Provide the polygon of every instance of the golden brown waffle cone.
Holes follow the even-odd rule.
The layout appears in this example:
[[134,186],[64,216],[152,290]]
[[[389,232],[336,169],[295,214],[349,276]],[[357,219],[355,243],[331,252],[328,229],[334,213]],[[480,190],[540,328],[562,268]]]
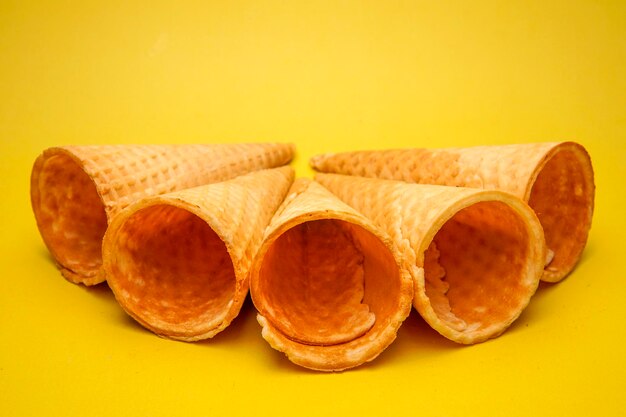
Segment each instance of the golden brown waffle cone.
[[56,261],[63,275],[72,282],[93,285],[105,280],[101,272],[101,241],[108,224],[115,215],[131,203],[147,196],[162,194],[214,182],[226,180],[251,171],[278,166],[288,163],[293,156],[294,146],[289,144],[216,144],[212,145],[163,145],[71,146],[46,149],[35,161],[31,178],[31,200],[38,227],[45,243]]
[[405,264],[414,280],[414,306],[432,327],[446,337],[456,342],[468,344],[480,342],[500,334],[515,320],[526,306],[537,287],[545,259],[545,247],[542,229],[533,211],[521,200],[505,192],[429,185],[410,184],[402,182],[332,174],[317,174],[316,179],[346,203],[362,213],[390,235],[404,258]]
[[144,199],[130,206],[115,217],[105,235],[103,243],[103,259],[109,285],[121,306],[141,324],[161,336],[180,340],[191,341],[209,338],[221,331],[237,316],[248,291],[248,275],[251,263],[261,242],[264,230],[286,194],[293,179],[293,169],[286,167],[257,171],[231,180]]
[[542,279],[549,282],[557,282],[569,274],[579,260],[587,240],[593,212],[595,186],[590,156],[581,145],[571,142],[561,142],[463,148],[435,149],[416,149],[350,152],[315,156],[311,160],[312,167],[318,171],[377,178],[401,180],[415,183],[471,187],[506,191],[526,201],[535,211],[544,229],[548,248],[555,257],[549,256]]
[[251,270],[250,285],[252,299],[259,312],[258,320],[263,329],[262,334],[272,347],[285,353],[292,362],[307,368],[326,371],[337,371],[353,367],[374,359],[394,340],[399,327],[410,311],[413,292],[411,279],[406,270],[400,267],[402,261],[391,240],[362,215],[343,203],[320,185],[308,179],[297,179],[272,220]]

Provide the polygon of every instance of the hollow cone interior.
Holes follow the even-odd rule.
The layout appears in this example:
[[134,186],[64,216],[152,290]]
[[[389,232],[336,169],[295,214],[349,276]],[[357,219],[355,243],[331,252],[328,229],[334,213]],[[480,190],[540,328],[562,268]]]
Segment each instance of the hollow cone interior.
[[103,246],[104,266],[109,284],[116,298],[125,311],[147,328],[164,337],[187,341],[207,339],[224,330],[238,314],[247,294],[249,268],[261,242],[265,228],[286,194],[293,179],[293,171],[290,166],[254,172],[231,180],[146,199],[130,206],[116,217],[106,233]]
[[499,335],[519,316],[536,290],[545,260],[546,253],[542,229],[536,216],[523,201],[507,193],[464,188],[411,184],[402,182],[332,174],[317,174],[316,179],[346,203],[362,213],[389,234],[405,260],[404,264],[414,280],[415,292],[413,305],[432,327],[447,338],[460,343],[476,343]]
[[274,348],[284,352],[296,364],[313,369],[335,371],[353,367],[374,359],[394,340],[398,328],[409,312],[412,295],[412,283],[408,274],[399,267],[401,261],[390,240],[361,215],[341,202],[321,186],[309,180],[301,179],[297,181],[273,220],[252,269],[251,280],[252,298],[259,312],[258,319],[263,328],[263,336]]

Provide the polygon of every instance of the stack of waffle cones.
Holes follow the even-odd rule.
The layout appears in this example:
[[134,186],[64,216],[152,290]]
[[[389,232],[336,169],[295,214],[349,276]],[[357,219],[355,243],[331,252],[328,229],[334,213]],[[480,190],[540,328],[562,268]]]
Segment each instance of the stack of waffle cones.
[[101,242],[108,224],[114,216],[132,203],[146,197],[164,194],[205,184],[226,180],[251,171],[284,165],[293,158],[294,148],[290,144],[240,144],[235,145],[79,146],[60,147],[47,149],[37,159],[32,170],[31,183],[31,202],[41,235],[64,276],[72,282],[93,285],[105,281],[102,271]]
[[549,282],[559,282],[571,272],[580,258],[588,237],[593,212],[595,187],[590,157],[581,145],[571,142],[438,149],[415,149],[350,152],[315,156],[311,160],[311,167],[320,172],[399,180],[413,183],[468,187],[505,191],[527,202],[535,211],[544,229],[550,255],[542,279]]
[[263,231],[294,179],[291,167],[265,169],[284,165],[291,160],[295,148],[287,144],[243,144],[238,145],[120,146],[85,146],[48,149],[36,160],[31,177],[31,198],[36,220],[43,238],[64,276],[72,282],[93,285],[107,280],[121,306],[140,323],[161,336],[188,341],[209,338],[221,331],[237,316],[248,290],[248,270],[262,237]]
[[519,316],[536,290],[540,279],[555,282],[571,272],[585,246],[593,209],[594,185],[590,160],[583,147],[572,142],[528,145],[438,150],[375,151],[316,156],[310,163],[320,173],[315,181],[294,178],[288,163],[295,152],[292,145],[272,144],[150,146],[79,146],[47,149],[35,162],[31,180],[31,199],[40,233],[64,276],[72,282],[93,285],[106,280],[123,309],[144,326],[162,337],[188,341],[210,338],[226,328],[239,313],[249,288],[264,338],[296,364],[316,370],[340,371],[375,359],[395,338],[400,326],[409,313],[412,304],[435,330],[454,341],[471,345],[499,335]]

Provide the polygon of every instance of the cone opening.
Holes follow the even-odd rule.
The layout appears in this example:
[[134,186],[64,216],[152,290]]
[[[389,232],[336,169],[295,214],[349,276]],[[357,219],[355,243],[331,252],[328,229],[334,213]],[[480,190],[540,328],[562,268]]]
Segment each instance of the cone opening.
[[82,277],[92,277],[96,275],[102,264],[101,243],[108,224],[104,206],[94,183],[86,172],[70,156],[63,154],[54,154],[43,159],[35,173],[37,182],[33,184],[34,190],[33,208],[41,234],[46,244],[58,263],[71,272]]
[[520,313],[534,291],[529,291],[527,276],[529,269],[529,236],[523,221],[513,209],[500,201],[482,201],[464,208],[447,221],[436,234],[424,255],[425,291],[432,307],[440,320],[448,327],[458,332],[470,333],[492,328],[503,328],[502,324],[510,324]]
[[547,248],[554,254],[553,258],[548,260],[545,271],[549,278],[560,279],[573,268],[585,246],[592,216],[594,191],[591,166],[589,158],[574,145],[560,147],[547,161],[538,174],[533,184],[528,202],[535,212],[544,230]]
[[115,236],[115,247],[108,271],[117,298],[128,312],[157,333],[169,336],[190,337],[208,332],[223,321],[233,301],[236,285],[234,268],[225,244],[205,221],[196,215],[184,209],[164,204],[160,204],[141,209],[129,217],[120,227]]
[[269,247],[263,259],[259,274],[255,303],[263,315],[288,338],[304,344],[326,346],[349,342],[358,338],[372,329],[387,326],[397,310],[397,303],[400,296],[400,281],[398,267],[390,250],[374,235],[359,225],[336,219],[324,219],[301,223],[281,234]]

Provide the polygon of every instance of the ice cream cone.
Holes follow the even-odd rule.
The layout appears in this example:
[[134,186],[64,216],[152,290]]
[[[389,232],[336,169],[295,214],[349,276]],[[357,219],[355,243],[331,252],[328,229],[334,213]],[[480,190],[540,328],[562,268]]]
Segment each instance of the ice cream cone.
[[251,171],[278,166],[288,163],[295,149],[289,144],[234,144],[224,145],[69,146],[46,149],[35,161],[31,178],[31,200],[38,227],[45,243],[56,261],[63,275],[72,282],[93,285],[104,281],[104,276],[101,272],[101,244],[107,225],[116,214],[133,202],[148,196],[163,194],[209,183],[226,180]]
[[547,246],[551,254],[542,277],[543,281],[556,282],[567,276],[573,269],[580,258],[586,243],[592,219],[595,187],[592,167],[589,155],[581,145],[571,142],[561,142],[463,148],[435,149],[416,149],[350,152],[315,156],[311,160],[312,167],[321,172],[400,180],[425,184],[471,187],[506,191],[526,201],[535,211],[544,229]]
[[123,309],[144,326],[161,336],[186,341],[191,341],[209,338],[221,331],[238,315],[248,290],[248,277],[250,266],[262,240],[264,230],[285,196],[293,179],[293,170],[287,166],[250,173],[230,180],[143,199],[125,209],[114,218],[103,239],[103,261],[108,283]]
[[353,367],[374,359],[395,339],[398,328],[410,312],[413,292],[411,279],[407,271],[401,267],[402,259],[390,239],[362,215],[343,203],[320,185],[308,179],[297,179],[272,220],[251,270],[250,279],[251,296],[258,311],[258,320],[262,327],[262,335],[272,347],[285,353],[292,362],[307,368],[326,371],[337,371]]
[[520,199],[501,191],[414,184],[403,182],[333,174],[317,174],[316,179],[343,201],[366,216],[376,225],[388,233],[404,258],[405,266],[413,278],[415,291],[413,304],[427,322],[442,335],[456,342],[467,344],[477,343],[499,335],[515,320],[526,306],[536,289],[543,269],[546,253],[542,228],[533,211]]

